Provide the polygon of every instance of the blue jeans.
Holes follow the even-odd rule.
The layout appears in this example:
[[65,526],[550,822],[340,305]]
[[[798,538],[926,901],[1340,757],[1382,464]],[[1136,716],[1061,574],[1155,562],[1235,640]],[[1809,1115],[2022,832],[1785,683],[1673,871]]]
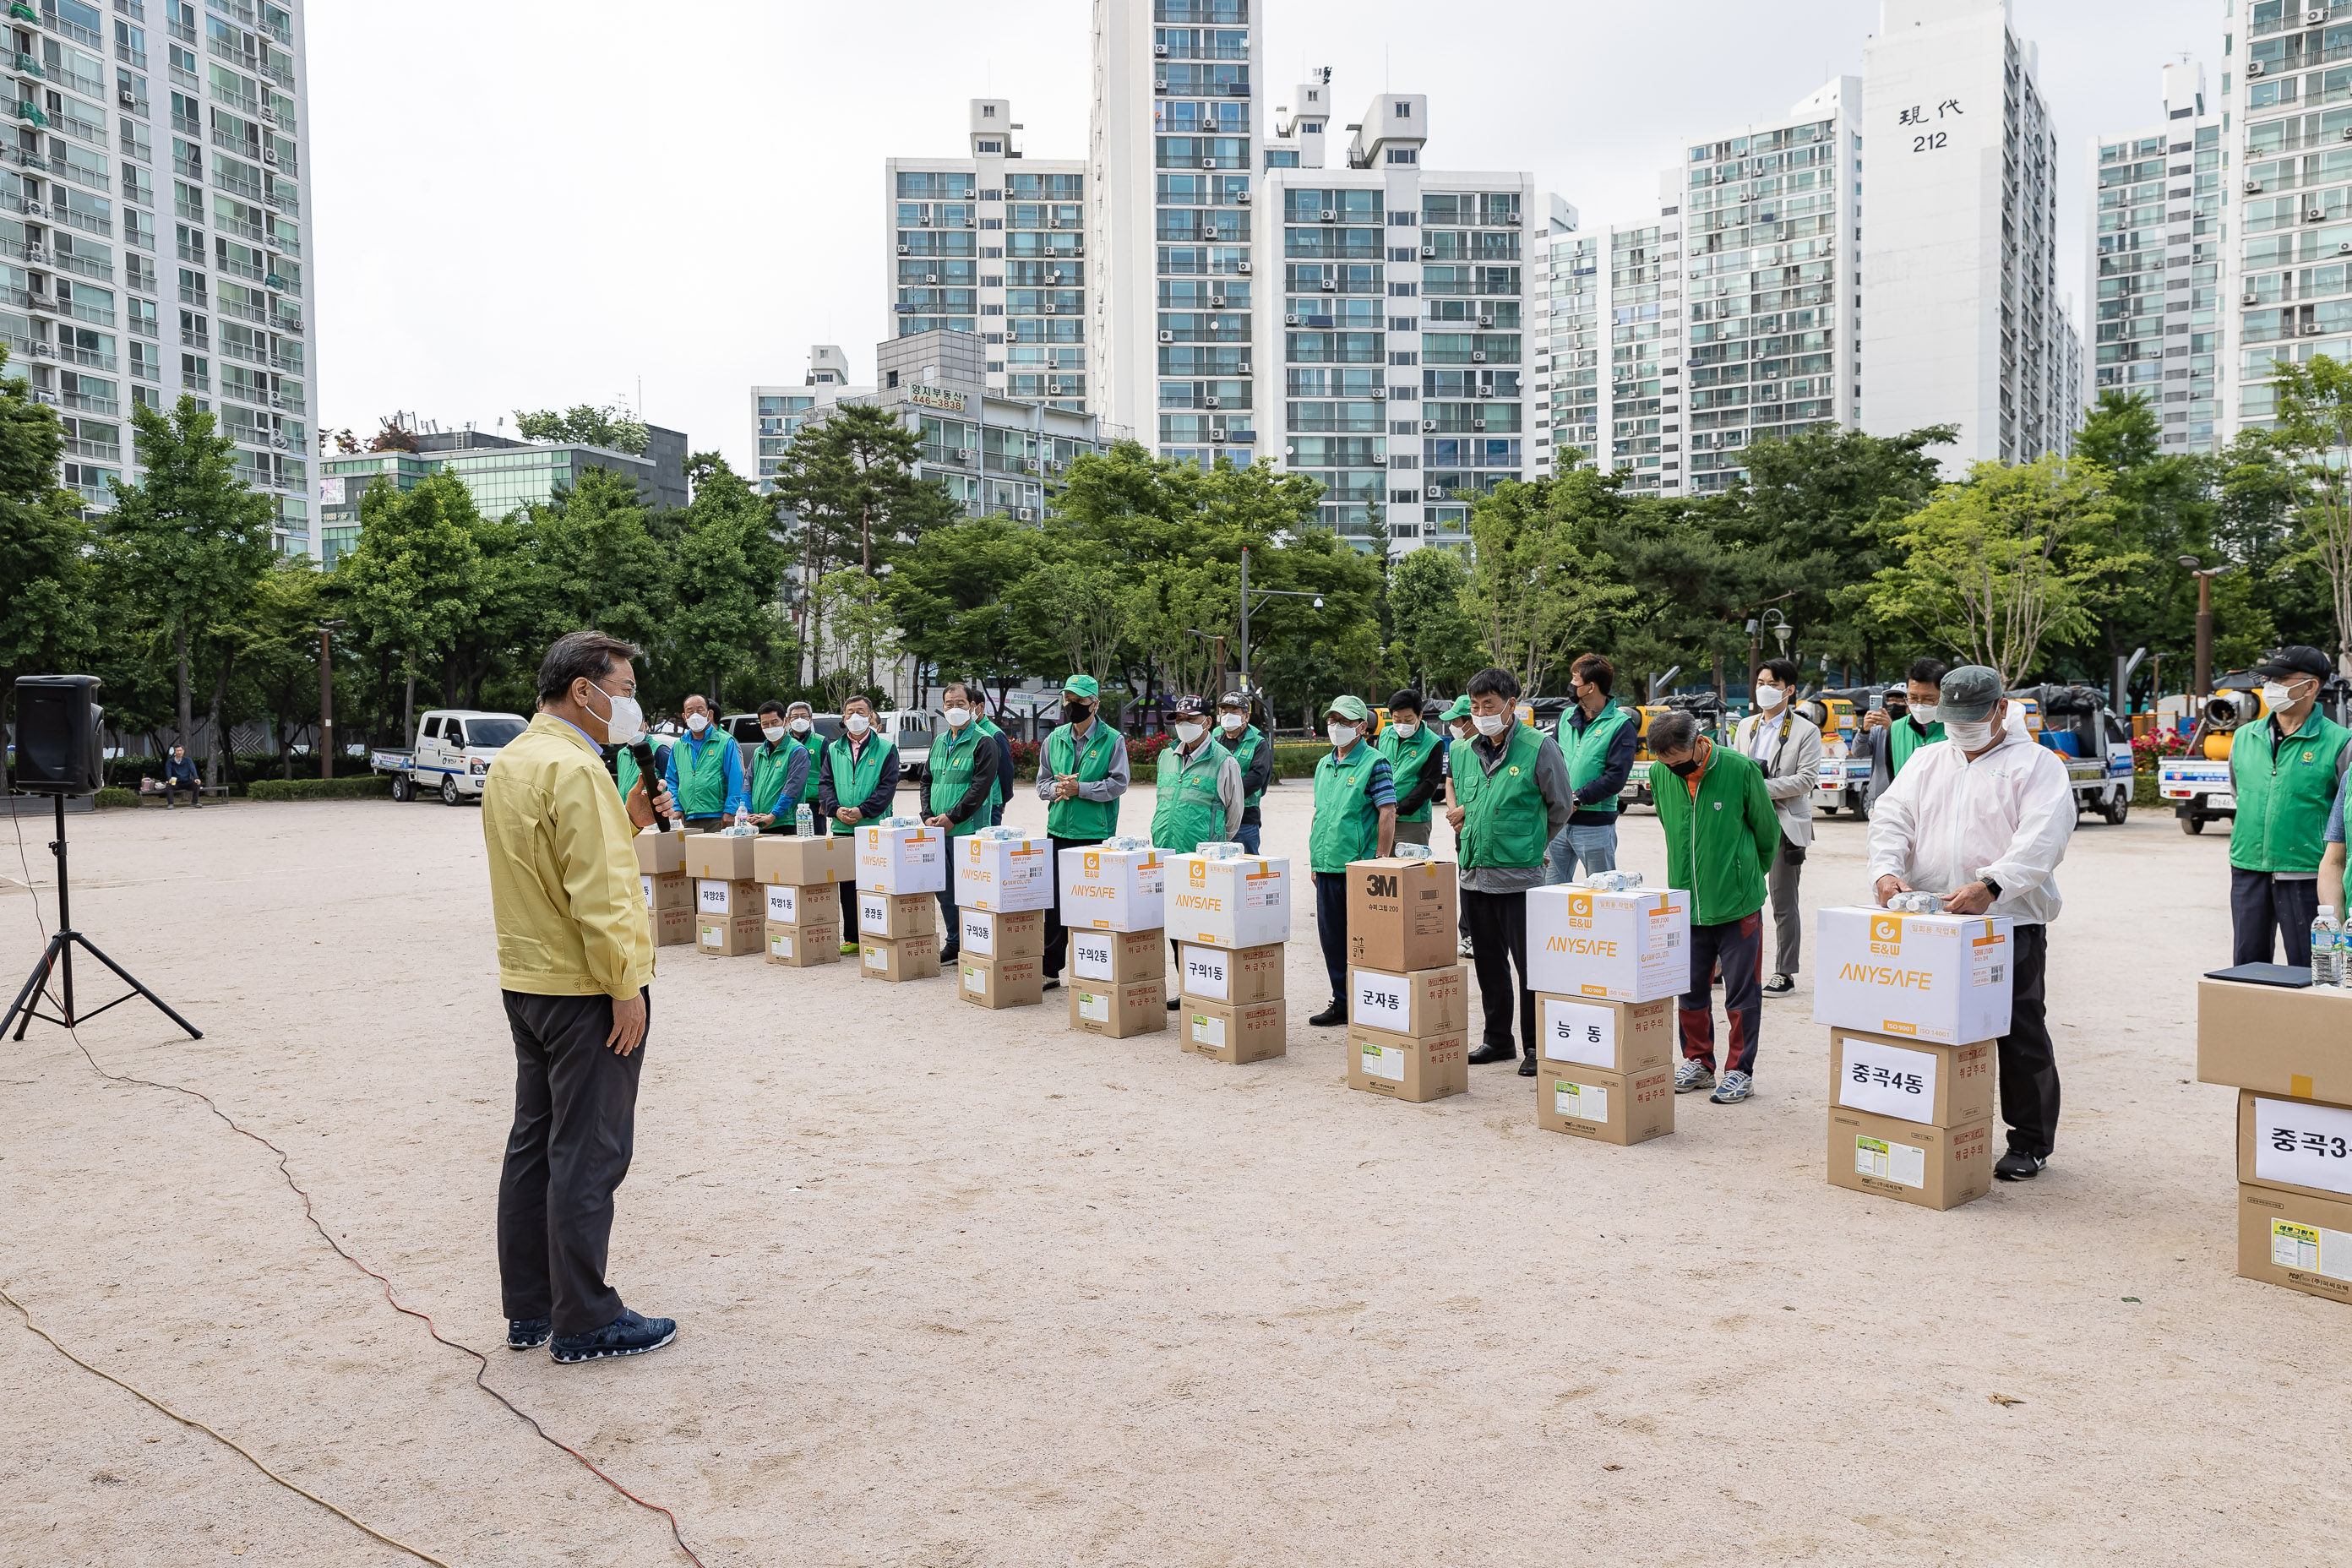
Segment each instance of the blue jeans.
[[1574,880],[1580,860],[1585,875],[1616,869],[1617,827],[1613,822],[1606,826],[1567,826],[1550,842],[1547,850],[1546,885],[1556,885]]
[[1254,856],[1260,854],[1260,837],[1262,823],[1245,823],[1240,825],[1236,831],[1237,841],[1243,845],[1247,853]]

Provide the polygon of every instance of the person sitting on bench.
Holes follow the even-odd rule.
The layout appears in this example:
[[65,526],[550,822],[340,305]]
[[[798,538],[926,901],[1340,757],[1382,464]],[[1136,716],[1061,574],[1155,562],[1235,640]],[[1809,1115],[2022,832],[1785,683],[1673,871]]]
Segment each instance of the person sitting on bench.
[[174,745],[165,769],[163,790],[167,811],[173,805],[173,791],[184,788],[189,795],[192,807],[201,805],[201,786],[195,764],[186,757],[184,747]]

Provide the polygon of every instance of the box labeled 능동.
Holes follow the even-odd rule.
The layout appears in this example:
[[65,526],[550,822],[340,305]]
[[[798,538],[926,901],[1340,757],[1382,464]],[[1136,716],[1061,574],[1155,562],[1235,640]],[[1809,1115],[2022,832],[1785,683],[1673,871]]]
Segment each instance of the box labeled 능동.
[[1822,908],[1817,914],[1813,1019],[1819,1024],[1951,1046],[1995,1039],[2010,1031],[2015,946],[2009,919],[1979,916],[1899,913],[1866,906]]
[[837,919],[833,923],[796,925],[768,922],[765,928],[768,963],[793,967],[809,967],[835,963],[841,958],[842,929]]
[[1994,1154],[1990,1119],[1948,1129],[1833,1106],[1829,1110],[1827,1180],[1833,1185],[1886,1196],[1937,1210],[1948,1210],[1983,1195],[1990,1190]]
[[2292,989],[2204,978],[2198,984],[2197,1079],[2273,1095],[2352,1106],[2352,991],[2326,988]]
[[857,895],[859,936],[902,937],[938,934],[937,894],[922,893],[890,895],[860,889]]
[[1157,931],[1164,928],[1165,859],[1153,848],[1118,849],[1077,847],[1062,850],[1058,870],[1058,893],[1062,922],[1073,931]]
[[834,884],[856,879],[854,835],[820,833],[806,837],[781,835],[763,835],[753,841],[754,879],[761,883],[807,887]]
[[1285,1055],[1286,1047],[1286,1007],[1281,998],[1235,1004],[1224,1004],[1186,997],[1177,1014],[1181,1034],[1180,1044],[1185,1051],[1237,1066]]
[[732,882],[753,880],[754,845],[759,841],[756,836],[735,836],[718,833],[687,834],[683,840],[685,871],[698,882],[706,880]]
[[2238,1275],[2337,1301],[2352,1301],[2352,1202],[2262,1185],[2242,1184],[2239,1190]]
[[1352,862],[1347,866],[1347,955],[1349,963],[1381,971],[1402,972],[1452,965],[1458,960],[1458,865],[1451,860],[1388,858]]
[[1680,994],[1688,988],[1688,897],[1683,890],[1638,889],[1615,893],[1563,884],[1529,889],[1526,902],[1528,987],[1544,994],[1645,1003]]
[[1165,979],[1154,978],[1120,984],[1075,979],[1064,982],[1068,994],[1068,1020],[1071,1029],[1112,1037],[1126,1037],[1167,1029],[1170,1015],[1166,1009]]
[[684,846],[685,834],[677,830],[649,828],[637,834],[632,842],[641,873],[656,876],[685,872]]
[[1572,1063],[1539,1060],[1536,1081],[1537,1120],[1539,1128],[1617,1145],[1631,1145],[1672,1133],[1675,1130],[1674,1066],[1662,1064],[1632,1073],[1605,1072]]
[[2238,1176],[2241,1184],[2267,1186],[2314,1196],[2352,1203],[2352,1108],[2242,1090],[2239,1095]]
[[1164,932],[1155,930],[1129,931],[1070,929],[1067,933],[1067,955],[1071,974],[1076,978],[1113,984],[1166,978],[1167,956]]
[[1991,1040],[1947,1046],[1844,1028],[1831,1030],[1833,1105],[1940,1127],[1961,1126],[1990,1117],[1995,1110],[1996,1046]]
[[942,973],[937,933],[900,938],[861,937],[859,958],[861,978],[901,982],[936,977]]
[[697,917],[691,907],[649,910],[649,919],[656,947],[694,943],[697,939]]
[[967,952],[960,958],[957,967],[960,992],[962,1001],[991,1009],[1041,1005],[1043,995],[1042,957],[1034,956],[994,958],[975,956]]
[[1468,1087],[1467,1037],[1460,1029],[1423,1038],[1394,1035],[1350,1023],[1346,1035],[1349,1088],[1418,1104],[1466,1092]]
[[1045,912],[1044,909],[1013,912],[978,910],[967,907],[959,909],[960,952],[982,957],[1041,957],[1043,952]]
[[641,886],[648,910],[667,909],[692,909],[696,902],[694,882],[681,870],[663,873],[641,873]]
[[1180,989],[1184,996],[1196,1000],[1224,1003],[1247,1003],[1278,999],[1284,995],[1285,946],[1279,943],[1234,951],[1185,942],[1181,947]]
[[1020,838],[986,838],[975,834],[952,841],[953,901],[961,908],[1000,912],[1042,911],[1053,905],[1055,895],[1052,839],[1043,835]]
[[1448,967],[1394,973],[1357,966],[1349,969],[1349,1020],[1371,1030],[1420,1039],[1464,1030],[1468,1025],[1468,969],[1458,963]]
[[1671,1062],[1679,1051],[1675,1003],[1672,998],[1643,1003],[1614,1002],[1604,998],[1560,996],[1543,993],[1535,997],[1540,1038],[1539,1070],[1571,1065],[1612,1073],[1638,1073]]
[[852,835],[856,853],[856,883],[861,891],[897,895],[944,891],[947,886],[946,840],[944,830],[926,826],[889,826],[876,825],[857,827]]
[[765,919],[772,924],[839,924],[841,916],[840,895],[836,885],[809,885],[759,883],[764,903]]
[[1213,858],[1197,852],[1170,857],[1164,880],[1165,922],[1178,940],[1232,950],[1286,942],[1289,933],[1292,886],[1287,859],[1250,856]]
[[759,883],[749,880],[724,881],[704,879],[694,881],[695,893],[694,909],[698,919],[706,920],[758,913],[763,921],[767,918],[764,900]]
[[698,951],[708,956],[731,956],[756,955],[765,949],[765,920],[756,909],[749,912],[723,916],[698,913],[694,917]]

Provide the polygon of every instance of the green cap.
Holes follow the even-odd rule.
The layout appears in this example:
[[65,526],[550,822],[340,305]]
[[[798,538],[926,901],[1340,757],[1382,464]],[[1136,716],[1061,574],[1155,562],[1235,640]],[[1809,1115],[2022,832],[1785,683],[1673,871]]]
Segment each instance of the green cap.
[[1352,723],[1361,724],[1369,721],[1370,715],[1368,708],[1361,699],[1351,694],[1344,694],[1334,699],[1325,705],[1325,713],[1337,713]]
[[1064,694],[1092,700],[1098,696],[1098,684],[1093,677],[1080,674],[1068,677],[1062,685]]
[[1457,698],[1444,715],[1444,721],[1447,722],[1472,717],[1470,700],[1465,694]]

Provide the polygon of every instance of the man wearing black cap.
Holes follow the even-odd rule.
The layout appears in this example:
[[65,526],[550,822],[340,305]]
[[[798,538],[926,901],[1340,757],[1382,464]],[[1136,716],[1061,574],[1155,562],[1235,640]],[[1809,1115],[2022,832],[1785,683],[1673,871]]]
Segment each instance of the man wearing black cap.
[[2274,961],[2273,931],[2284,937],[2286,964],[2308,966],[2310,927],[2324,896],[2318,877],[2330,811],[2352,759],[2352,733],[2317,710],[2317,696],[2331,670],[2326,658],[2315,647],[2296,646],[2284,648],[2256,669],[2268,718],[2235,731],[2229,759],[2236,807],[2231,838],[2233,964]]

